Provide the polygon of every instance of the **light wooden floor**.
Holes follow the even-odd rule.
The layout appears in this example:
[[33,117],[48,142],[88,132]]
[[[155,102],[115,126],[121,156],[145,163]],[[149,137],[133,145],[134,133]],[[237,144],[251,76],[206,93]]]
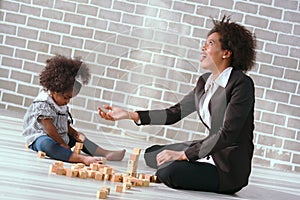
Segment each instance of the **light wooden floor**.
[[[300,173],[288,173],[275,171],[254,167],[253,172],[251,176],[249,185],[237,194],[233,196],[202,192],[177,190],[171,189],[162,184],[151,183],[149,187],[136,187],[123,193],[116,193],[114,189],[116,184],[111,182],[98,181],[91,179],[70,178],[53,174],[48,174],[49,166],[55,161],[51,159],[38,159],[36,153],[24,147],[24,140],[21,135],[22,125],[22,119],[18,117],[7,115],[2,112],[0,118],[0,159],[1,163],[0,170],[0,199],[6,200],[15,199],[29,200],[52,199],[58,200],[62,199],[83,200],[96,200],[96,191],[102,186],[110,186],[112,191],[108,199],[164,200],[171,199],[175,200],[188,199],[219,199],[223,200],[228,199],[246,199],[275,200],[280,199],[293,200],[300,199]],[[86,132],[89,138],[104,147],[113,149],[126,148],[127,152],[124,160],[120,162],[108,162],[108,165],[114,167],[117,172],[125,172],[129,155],[134,147],[143,149],[151,144],[126,138],[114,137],[109,136],[98,133]],[[140,158],[138,172],[143,173],[154,174],[154,170],[145,166],[144,161]],[[71,166],[68,162],[64,166]]]

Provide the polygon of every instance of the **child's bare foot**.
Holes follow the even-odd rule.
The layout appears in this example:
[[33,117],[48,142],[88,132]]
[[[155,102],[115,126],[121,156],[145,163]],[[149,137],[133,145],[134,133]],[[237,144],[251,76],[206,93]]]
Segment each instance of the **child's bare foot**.
[[106,159],[112,161],[120,161],[124,158],[126,150],[124,148],[123,150],[117,151],[107,151],[105,155]]

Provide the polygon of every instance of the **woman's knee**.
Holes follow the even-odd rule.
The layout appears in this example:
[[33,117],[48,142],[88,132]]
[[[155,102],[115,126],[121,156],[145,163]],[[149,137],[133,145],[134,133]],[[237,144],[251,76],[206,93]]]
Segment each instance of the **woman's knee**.
[[166,163],[159,167],[157,171],[156,170],[156,175],[159,181],[163,183],[169,187],[174,188],[176,188],[175,184],[176,180],[176,177],[175,177],[177,173],[176,161],[174,162],[172,162]]

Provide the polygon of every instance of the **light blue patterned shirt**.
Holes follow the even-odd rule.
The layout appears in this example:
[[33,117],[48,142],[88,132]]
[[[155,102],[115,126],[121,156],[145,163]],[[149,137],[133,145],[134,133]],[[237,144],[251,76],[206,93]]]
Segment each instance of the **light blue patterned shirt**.
[[69,114],[67,105],[62,106],[58,106],[46,91],[42,90],[39,94],[34,100],[28,109],[24,117],[23,131],[22,134],[25,138],[28,145],[30,145],[39,137],[43,135],[47,135],[43,126],[40,122],[41,119],[52,119],[52,124],[56,127],[57,131],[61,136],[65,143],[67,144],[69,143],[68,130],[68,126]]

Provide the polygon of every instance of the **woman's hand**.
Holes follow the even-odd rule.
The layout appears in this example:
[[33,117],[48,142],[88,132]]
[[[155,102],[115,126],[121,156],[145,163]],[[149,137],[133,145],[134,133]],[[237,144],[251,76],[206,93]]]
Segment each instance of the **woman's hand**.
[[106,105],[103,105],[104,109],[109,110],[106,112],[99,107],[98,108],[98,112],[99,116],[107,120],[116,121],[116,120],[127,119],[131,119],[130,114],[129,112],[123,109],[118,107],[114,107]]
[[159,166],[167,162],[178,160],[187,160],[187,158],[184,152],[185,151],[176,151],[168,150],[164,150],[158,154],[156,158],[157,160],[157,165]]

